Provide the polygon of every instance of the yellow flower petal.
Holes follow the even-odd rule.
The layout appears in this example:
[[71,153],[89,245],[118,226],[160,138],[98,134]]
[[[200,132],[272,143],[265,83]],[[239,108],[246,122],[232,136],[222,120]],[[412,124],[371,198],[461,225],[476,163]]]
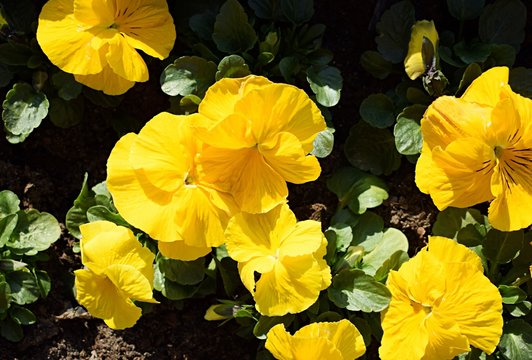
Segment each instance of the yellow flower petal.
[[495,165],[495,156],[492,149],[483,142],[475,138],[462,138],[453,142],[444,150],[438,147],[433,149],[432,154],[433,164],[431,174],[427,174],[431,179],[430,195],[438,209],[442,210],[449,206],[462,207],[467,207],[493,199],[490,185],[492,170]]
[[460,244],[455,241],[451,241],[447,238],[439,236],[429,236],[428,248],[431,255],[435,257],[440,261],[447,263],[466,263],[475,267],[480,273],[484,272],[482,263],[478,255],[468,248]]
[[248,261],[238,263],[238,268],[241,279],[244,285],[252,295],[255,293],[255,285],[256,287],[255,274],[256,272],[261,273],[266,273],[272,271],[274,268],[276,260],[274,256],[263,256],[261,257],[255,257]]
[[117,28],[124,36],[130,46],[143,51],[148,55],[162,59],[168,56],[174,45],[176,34],[175,27],[171,16],[169,12],[166,0],[145,0],[141,1],[119,0],[117,3],[117,10],[120,15],[116,20]]
[[107,28],[114,24],[115,11],[116,13],[114,1],[102,0],[92,0],[88,1],[84,0],[72,0],[74,9],[73,13],[76,20],[90,26],[96,26],[100,25],[101,28]]
[[471,350],[469,344],[468,338],[461,333],[461,329],[457,323],[451,318],[447,318],[439,316],[438,312],[434,311],[426,320],[426,327],[431,336],[428,344],[426,348],[424,358],[427,359],[452,359],[458,355]]
[[122,95],[134,86],[135,82],[121,77],[114,72],[109,65],[105,65],[102,71],[94,74],[84,75],[75,74],[75,80],[95,90],[100,90],[108,95]]
[[104,319],[107,325],[114,329],[122,329],[132,327],[141,316],[141,312],[140,308],[136,307],[131,300],[124,297],[120,293],[110,280],[104,277],[98,276],[88,270],[75,270],[75,277],[76,300],[88,310],[93,316]]
[[276,135],[267,143],[259,144],[259,150],[264,157],[267,163],[288,182],[299,184],[316,180],[319,176],[321,172],[321,168],[319,163],[315,156],[305,154],[298,139],[291,133],[284,132]]
[[[507,176],[503,177],[497,168],[493,176],[492,188],[501,189],[501,193],[492,201],[488,210],[488,218],[493,227],[502,231],[515,231],[529,226],[532,222],[532,186],[529,180],[520,184],[504,180]],[[511,175],[517,177],[514,173]]]
[[317,107],[304,91],[293,86],[285,84],[270,84],[249,92],[240,99],[235,105],[235,112],[251,120],[252,131],[258,143],[270,142],[273,136],[280,132],[287,132],[293,134],[300,142],[305,155],[313,149],[313,141],[319,132],[327,128],[324,119]]
[[509,73],[509,69],[506,67],[495,67],[486,71],[473,81],[462,96],[461,99],[465,100],[465,101],[489,106],[493,108],[500,99],[501,89],[508,83]]
[[214,147],[229,149],[244,149],[253,147],[258,143],[252,134],[248,119],[238,114],[231,114],[210,128],[205,128],[208,124],[209,120],[202,116],[196,116],[192,123],[196,135],[204,142]]
[[[405,58],[404,62],[405,70],[409,78],[413,80],[424,74],[426,70],[422,55],[423,39],[426,38],[431,42],[433,47],[435,56],[437,56],[439,38],[433,21],[422,20],[416,22],[412,27],[407,56]],[[425,61],[429,61],[432,59],[428,59]]]
[[133,266],[122,264],[110,264],[105,270],[105,274],[109,279],[121,292],[126,297],[135,300],[146,302],[157,303],[153,298],[152,284],[150,282],[144,275]]
[[115,74],[129,81],[142,82],[147,81],[149,76],[147,67],[144,61],[140,55],[126,40],[123,36],[118,34],[109,40],[109,44],[108,51],[106,55],[107,62]]
[[185,261],[192,261],[204,256],[211,252],[211,247],[202,247],[188,246],[185,242],[181,240],[181,241],[166,242],[160,241],[158,243],[158,247],[161,253],[166,257],[173,259]]
[[[321,230],[321,223],[313,220],[307,220],[296,223],[289,232],[282,233],[279,254],[280,257],[287,256],[295,256],[311,254],[317,251],[321,246],[323,239],[323,234]],[[280,205],[284,208],[288,208],[288,205]]]
[[425,141],[423,144],[420,156],[417,161],[415,171],[415,182],[420,191],[426,194],[430,193],[430,189],[432,181],[431,175],[432,171],[432,154],[431,149]]
[[84,31],[83,25],[78,22],[73,15],[74,7],[72,0],[50,0],[43,7],[39,17],[39,21],[37,31],[37,39],[39,44],[43,51],[53,64],[57,66],[65,72],[82,75],[95,74],[102,72],[106,64],[105,60],[98,51],[91,46],[91,39],[96,35],[90,32]]

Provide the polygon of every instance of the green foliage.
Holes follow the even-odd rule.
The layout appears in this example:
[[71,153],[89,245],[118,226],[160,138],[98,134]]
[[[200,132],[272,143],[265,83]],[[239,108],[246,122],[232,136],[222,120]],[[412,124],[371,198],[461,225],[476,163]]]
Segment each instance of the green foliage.
[[237,55],[228,55],[222,59],[218,65],[217,70],[215,76],[216,81],[217,81],[223,78],[235,78],[244,77],[251,74],[249,67],[241,56]]
[[379,51],[383,58],[395,64],[403,61],[406,54],[410,37],[410,30],[415,20],[415,11],[413,6],[409,1],[403,0],[391,6],[388,10],[383,13],[377,26],[378,35],[375,40]]
[[218,49],[223,52],[228,54],[239,53],[244,53],[253,47],[257,40],[257,36],[253,28],[248,21],[248,18],[243,8],[237,0],[227,0],[222,6],[214,24],[214,29],[212,37]]
[[524,360],[529,359],[532,352],[532,326],[523,320],[519,319],[515,319],[508,322],[504,325],[503,334],[498,346],[504,358],[510,360]]
[[59,237],[61,232],[57,221],[52,215],[32,209],[26,210],[20,210],[19,206],[20,202],[17,196],[9,190],[0,191],[0,334],[5,338],[11,341],[20,341],[23,336],[22,325],[29,325],[35,323],[36,317],[31,311],[21,306],[33,303],[39,299],[47,296],[50,290],[50,279],[44,271],[37,269],[35,264],[41,256],[43,251],[47,250]]
[[212,61],[208,61],[200,57],[194,56],[184,56],[177,59],[171,64],[167,66],[161,75],[160,81],[162,91],[171,96],[179,96],[195,95],[203,97],[207,89],[214,82],[214,78],[216,71],[216,65]]
[[318,103],[324,106],[329,107],[335,106],[339,102],[342,85],[342,77],[340,71],[335,67],[324,65],[312,65],[307,70],[307,79],[313,92],[316,94],[316,99]]
[[450,14],[454,17],[459,20],[469,20],[477,18],[481,13],[483,9],[485,4],[485,0],[447,0],[447,3]]
[[362,103],[361,103],[359,111],[362,119],[372,126],[378,128],[385,128],[391,126],[395,122],[394,105],[392,100],[384,94],[373,94],[364,99]]
[[503,44],[507,44],[511,45],[517,50],[525,38],[525,30],[527,9],[521,0],[496,0],[495,2],[486,6],[479,19],[479,35],[481,40],[486,43]]

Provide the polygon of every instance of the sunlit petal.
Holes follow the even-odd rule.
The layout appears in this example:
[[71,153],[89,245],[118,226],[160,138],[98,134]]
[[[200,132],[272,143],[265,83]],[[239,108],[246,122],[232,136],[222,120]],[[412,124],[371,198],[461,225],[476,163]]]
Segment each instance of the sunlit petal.
[[187,261],[192,261],[204,256],[211,252],[212,249],[209,247],[201,247],[189,246],[182,240],[180,241],[166,242],[162,241],[158,242],[158,247],[162,255],[169,258],[178,260]]
[[134,86],[135,82],[121,77],[114,72],[109,65],[105,65],[102,71],[94,74],[84,75],[75,74],[76,81],[96,90],[100,90],[108,95],[122,95]]
[[[405,70],[410,79],[414,80],[423,74],[426,70],[422,55],[424,38],[428,39],[431,43],[434,50],[435,56],[437,56],[439,38],[433,21],[422,20],[416,22],[412,27],[407,56],[405,58],[404,62]],[[426,61],[431,61],[431,59],[427,59]],[[430,65],[430,63],[426,65]]]
[[500,99],[501,89],[508,83],[509,73],[509,69],[506,67],[495,67],[486,71],[473,81],[462,96],[461,98],[465,101],[489,106],[493,108]]

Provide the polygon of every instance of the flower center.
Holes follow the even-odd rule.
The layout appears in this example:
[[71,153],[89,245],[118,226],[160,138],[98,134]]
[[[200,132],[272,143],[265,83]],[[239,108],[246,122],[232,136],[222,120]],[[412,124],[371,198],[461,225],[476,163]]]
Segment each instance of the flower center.
[[429,316],[432,312],[432,307],[431,305],[421,304],[422,306],[423,311],[425,312],[426,316]]
[[192,173],[188,172],[185,174],[184,183],[186,187],[194,188],[197,187],[196,180],[195,176]]
[[500,159],[500,158],[503,154],[504,148],[501,146],[495,146],[494,149],[494,153],[497,158]]
[[107,28],[112,29],[118,29],[118,24],[114,23],[112,24]]

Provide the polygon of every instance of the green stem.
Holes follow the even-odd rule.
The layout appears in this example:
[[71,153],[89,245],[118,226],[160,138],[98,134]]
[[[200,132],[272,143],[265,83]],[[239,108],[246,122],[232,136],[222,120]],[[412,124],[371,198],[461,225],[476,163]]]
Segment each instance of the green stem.
[[517,278],[511,285],[512,286],[518,287],[530,280],[531,278],[530,274],[528,274],[522,277]]
[[498,274],[499,270],[499,264],[495,263],[494,265],[493,263],[489,270],[488,276],[490,280],[494,283],[495,283],[495,278]]

